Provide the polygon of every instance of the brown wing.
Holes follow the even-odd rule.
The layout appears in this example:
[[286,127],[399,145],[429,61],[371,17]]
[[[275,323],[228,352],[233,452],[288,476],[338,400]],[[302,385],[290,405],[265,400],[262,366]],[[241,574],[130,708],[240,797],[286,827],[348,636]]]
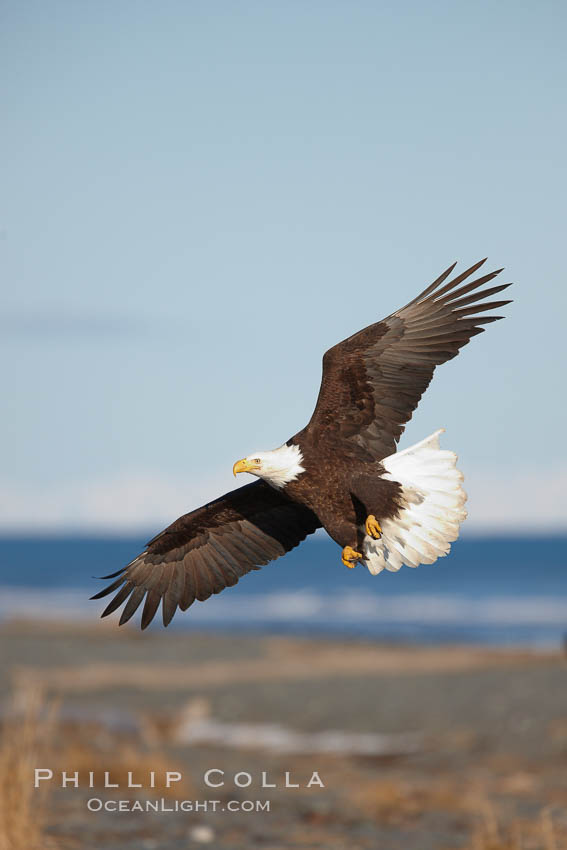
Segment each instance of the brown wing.
[[164,627],[169,624],[178,606],[184,611],[196,600],[202,601],[236,583],[241,576],[264,565],[291,550],[320,526],[319,519],[308,509],[291,501],[263,481],[258,481],[226,494],[213,502],[181,517],[152,540],[145,551],[124,568],[103,578],[117,578],[113,583],[91,598],[98,599],[118,591],[101,616],[106,616],[126,602],[119,625],[129,621],[145,597],[141,623],[144,630],[153,618],[161,600]]
[[431,380],[435,367],[454,357],[471,337],[485,330],[480,326],[503,317],[483,315],[486,310],[501,307],[510,301],[483,301],[511,284],[478,289],[500,273],[500,269],[461,286],[462,282],[480,268],[484,259],[442,286],[455,267],[455,263],[409,304],[385,319],[364,329],[330,349],[324,356],[322,382],[315,411],[306,430],[316,439],[328,434],[361,446],[379,460],[395,452],[397,443],[408,421]]

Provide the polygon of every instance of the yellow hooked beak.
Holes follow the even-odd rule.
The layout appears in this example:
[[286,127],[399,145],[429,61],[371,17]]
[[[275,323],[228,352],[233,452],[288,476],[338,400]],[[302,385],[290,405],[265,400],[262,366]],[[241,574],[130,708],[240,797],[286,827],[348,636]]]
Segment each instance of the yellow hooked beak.
[[236,478],[237,473],[249,472],[252,470],[257,470],[261,467],[252,461],[250,461],[245,458],[236,462],[233,467],[233,473]]

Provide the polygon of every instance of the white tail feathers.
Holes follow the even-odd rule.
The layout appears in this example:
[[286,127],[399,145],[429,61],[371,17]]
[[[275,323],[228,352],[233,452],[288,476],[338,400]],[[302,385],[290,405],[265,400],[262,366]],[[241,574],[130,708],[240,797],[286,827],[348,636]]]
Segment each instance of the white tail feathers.
[[445,429],[440,429],[427,438],[403,451],[384,459],[382,463],[387,472],[381,477],[399,482],[402,486],[403,507],[396,519],[380,520],[383,536],[377,541],[365,535],[363,547],[365,561],[371,574],[379,574],[384,568],[395,572],[404,564],[415,568],[421,563],[432,563],[449,552],[451,543],[458,538],[460,524],[466,517],[464,506],[467,497],[462,487],[463,475],[456,467],[457,456],[453,452],[439,449],[439,436]]

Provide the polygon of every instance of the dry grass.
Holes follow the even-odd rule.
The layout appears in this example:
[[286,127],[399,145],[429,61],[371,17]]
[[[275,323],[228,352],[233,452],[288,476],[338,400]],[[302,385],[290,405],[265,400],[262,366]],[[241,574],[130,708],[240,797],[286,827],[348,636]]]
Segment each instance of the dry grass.
[[[137,740],[121,742],[115,738],[106,741],[102,746],[94,735],[92,739],[84,734],[85,730],[77,729],[71,730],[65,729],[65,742],[58,756],[50,763],[54,771],[65,771],[69,776],[77,771],[84,788],[88,780],[89,772],[93,773],[93,787],[104,789],[105,773],[109,775],[109,782],[119,785],[121,798],[135,797],[141,794],[149,794],[175,798],[181,796],[193,795],[195,790],[190,780],[186,776],[182,767],[175,763],[161,751],[153,747],[147,748],[143,742]],[[182,780],[174,783],[168,788],[165,781],[166,771],[176,771],[182,774]],[[143,784],[143,789],[128,788],[129,773],[133,783]],[[154,773],[154,785],[150,789],[150,776]]]
[[[349,790],[349,801],[360,814],[373,819],[381,824],[406,824],[417,821],[426,812],[446,813],[459,818],[463,823],[463,828],[470,831],[471,839],[465,850],[567,850],[567,821],[553,813],[549,806],[542,806],[538,816],[530,818],[518,816],[509,796],[501,793],[505,784],[495,778],[494,794],[499,804],[492,801],[474,778],[470,783],[458,784],[451,777],[435,776],[426,784],[396,777],[358,783]],[[508,786],[515,792],[527,790],[509,779]]]
[[48,850],[55,845],[45,836],[48,793],[47,789],[38,792],[33,787],[34,768],[49,759],[55,716],[55,707],[53,703],[46,705],[39,690],[33,689],[18,692],[13,701],[13,706],[3,725],[0,741],[0,850]]
[[[41,782],[39,788],[34,788],[34,770],[39,767],[52,769],[55,778],[64,770],[69,776],[77,771],[83,788],[89,781],[89,771],[93,773],[93,787],[103,789],[107,771],[110,783],[119,783],[121,798],[147,794],[152,771],[155,779],[151,794],[165,796],[192,795],[195,789],[186,777],[167,788],[165,782],[166,771],[184,771],[159,749],[151,732],[127,736],[109,733],[96,724],[82,723],[63,723],[54,702],[46,700],[41,689],[31,685],[27,688],[17,690],[2,725],[0,736],[0,850],[58,850],[60,843],[46,832],[51,817],[54,827],[57,822],[57,790],[61,781]],[[142,783],[143,789],[128,788],[129,772],[133,783]],[[72,786],[59,794],[72,795],[75,790]]]
[[560,829],[555,823],[552,813],[548,807],[543,808],[537,818],[531,820],[516,818],[506,825],[500,821],[493,805],[488,801],[484,801],[479,816],[477,825],[473,832],[471,842],[467,850],[565,850],[567,846],[567,835],[564,829]]
[[349,802],[365,816],[382,823],[402,823],[419,818],[426,811],[441,811],[455,813],[468,813],[470,809],[470,800],[450,779],[437,777],[432,781],[426,783],[393,777],[358,783],[349,790]]

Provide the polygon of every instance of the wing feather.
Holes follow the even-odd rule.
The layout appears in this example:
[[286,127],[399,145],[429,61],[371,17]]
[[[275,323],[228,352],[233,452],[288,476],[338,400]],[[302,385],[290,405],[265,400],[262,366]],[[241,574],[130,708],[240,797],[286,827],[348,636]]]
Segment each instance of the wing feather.
[[132,592],[124,608],[120,618],[120,624],[122,624],[130,619],[136,611],[141,603],[145,595],[146,590],[142,587],[136,587]]
[[455,277],[447,281],[457,264],[452,265],[419,295],[405,306],[383,320],[360,331],[327,351],[323,359],[323,376],[317,404],[309,424],[301,434],[314,442],[339,439],[346,445],[361,447],[376,459],[381,459],[395,452],[397,443],[407,423],[430,382],[436,367],[453,358],[472,337],[484,331],[483,326],[503,317],[483,313],[509,304],[508,300],[489,301],[490,297],[506,289],[511,284],[500,284],[481,289],[503,270],[499,269],[472,280],[468,280],[486,261],[481,260]]
[[125,601],[132,591],[134,586],[131,581],[127,581],[121,588],[105,609],[102,616],[106,616],[112,613]]
[[172,566],[170,571],[169,584],[162,598],[162,615],[163,625],[167,626],[173,617],[177,608],[179,602],[183,596],[185,580],[185,573],[182,561],[176,561]]
[[196,600],[202,601],[236,583],[243,575],[259,568],[289,551],[320,526],[319,520],[309,509],[292,501],[261,480],[229,493],[181,518],[150,541],[146,550],[121,570],[106,577],[116,580],[91,598],[96,599],[115,593],[101,616],[108,616],[126,602],[120,618],[120,624],[128,622],[144,600],[141,620],[142,629],[146,628],[154,617],[161,601],[164,627],[170,623],[178,607],[185,611]]
[[154,590],[148,590],[142,614],[141,623],[141,628],[145,629],[153,619],[158,608],[161,598],[160,594]]

